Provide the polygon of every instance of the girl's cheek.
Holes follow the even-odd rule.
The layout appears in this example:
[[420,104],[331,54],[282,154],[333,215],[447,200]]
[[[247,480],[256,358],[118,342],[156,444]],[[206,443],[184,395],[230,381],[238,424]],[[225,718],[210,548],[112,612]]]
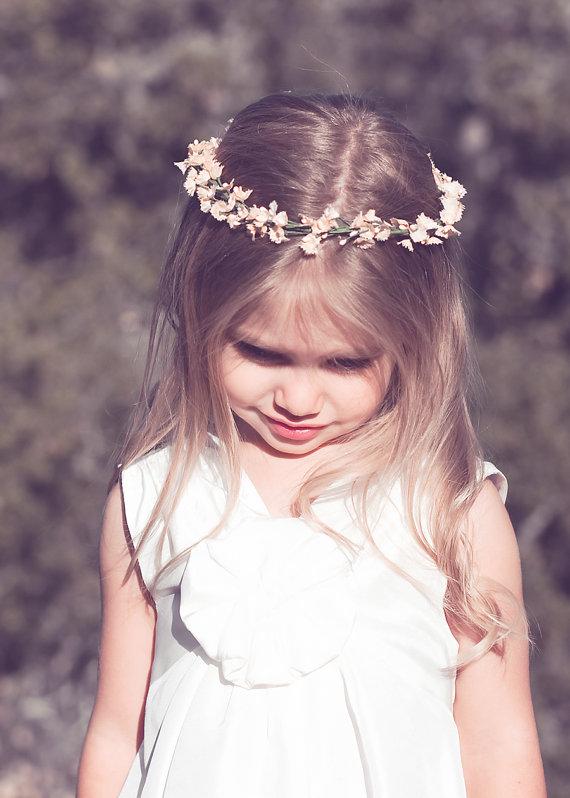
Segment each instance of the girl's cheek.
[[358,380],[358,384],[352,385],[348,395],[351,402],[357,407],[361,407],[364,413],[368,410],[373,409],[382,399],[385,392],[385,388],[383,384],[379,383],[377,379],[368,379],[364,378]]
[[224,370],[224,378],[226,390],[231,401],[240,402],[244,404],[252,403],[256,398],[264,395],[270,388],[270,381],[267,374],[261,371],[256,365],[241,361],[230,364]]

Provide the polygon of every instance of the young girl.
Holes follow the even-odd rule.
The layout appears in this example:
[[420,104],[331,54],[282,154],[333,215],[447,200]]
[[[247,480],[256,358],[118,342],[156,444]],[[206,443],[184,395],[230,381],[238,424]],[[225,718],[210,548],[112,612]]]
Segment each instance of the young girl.
[[507,479],[483,456],[471,416],[480,384],[458,265],[458,239],[465,188],[436,167],[427,148],[375,101],[350,95],[276,95],[261,98],[237,114],[220,139],[194,141],[180,164],[188,199],[162,275],[152,326],[143,389],[110,486],[100,544],[103,608],[98,691],[79,767],[78,798],[503,798],[543,798],[545,789],[528,676],[529,637],[516,538],[506,510]]

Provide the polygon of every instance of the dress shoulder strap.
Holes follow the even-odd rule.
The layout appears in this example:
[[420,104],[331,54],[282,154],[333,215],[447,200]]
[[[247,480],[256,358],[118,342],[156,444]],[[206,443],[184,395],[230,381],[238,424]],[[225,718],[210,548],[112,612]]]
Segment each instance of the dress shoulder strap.
[[[133,544],[137,546],[143,530],[150,518],[168,471],[170,456],[169,446],[149,453],[121,469],[120,476],[126,520]],[[139,554],[140,572],[146,588],[150,592],[150,587],[158,569],[167,558],[168,550],[159,552],[156,543],[162,530],[162,525],[159,521],[145,542]]]
[[502,501],[505,505],[508,491],[508,482],[504,473],[495,465],[490,461],[485,460],[480,462],[480,479],[482,480],[488,478],[494,483],[498,491]]

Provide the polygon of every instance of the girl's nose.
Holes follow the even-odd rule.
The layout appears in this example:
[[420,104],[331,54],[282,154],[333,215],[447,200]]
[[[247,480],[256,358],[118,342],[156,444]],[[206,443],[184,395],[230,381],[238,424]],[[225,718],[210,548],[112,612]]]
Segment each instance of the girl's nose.
[[275,388],[274,397],[277,405],[291,415],[299,417],[303,417],[317,414],[322,410],[324,397],[321,387],[316,380],[309,375],[305,376],[293,373]]

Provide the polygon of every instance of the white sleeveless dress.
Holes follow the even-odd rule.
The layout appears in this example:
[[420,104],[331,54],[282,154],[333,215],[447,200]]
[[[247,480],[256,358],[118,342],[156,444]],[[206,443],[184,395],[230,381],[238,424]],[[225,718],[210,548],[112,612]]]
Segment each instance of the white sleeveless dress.
[[[455,680],[438,672],[440,667],[454,665],[459,647],[446,622],[442,601],[447,586],[443,575],[413,541],[403,522],[401,498],[396,491],[382,503],[371,524],[375,540],[385,554],[422,582],[421,591],[384,563],[356,527],[349,499],[320,497],[313,506],[318,516],[361,547],[355,556],[301,519],[272,517],[248,476],[242,471],[240,500],[230,522],[216,538],[201,542],[154,595],[157,611],[155,650],[144,720],[144,737],[118,798],[466,798],[454,710]],[[203,536],[213,527],[225,504],[225,488],[215,461],[219,439],[212,435],[176,509],[162,563]],[[135,543],[150,513],[167,470],[169,447],[145,456],[121,472],[127,523]],[[492,476],[504,503],[508,480],[491,462],[480,463],[481,478]],[[151,545],[141,556],[141,571],[147,587],[157,566]]]

